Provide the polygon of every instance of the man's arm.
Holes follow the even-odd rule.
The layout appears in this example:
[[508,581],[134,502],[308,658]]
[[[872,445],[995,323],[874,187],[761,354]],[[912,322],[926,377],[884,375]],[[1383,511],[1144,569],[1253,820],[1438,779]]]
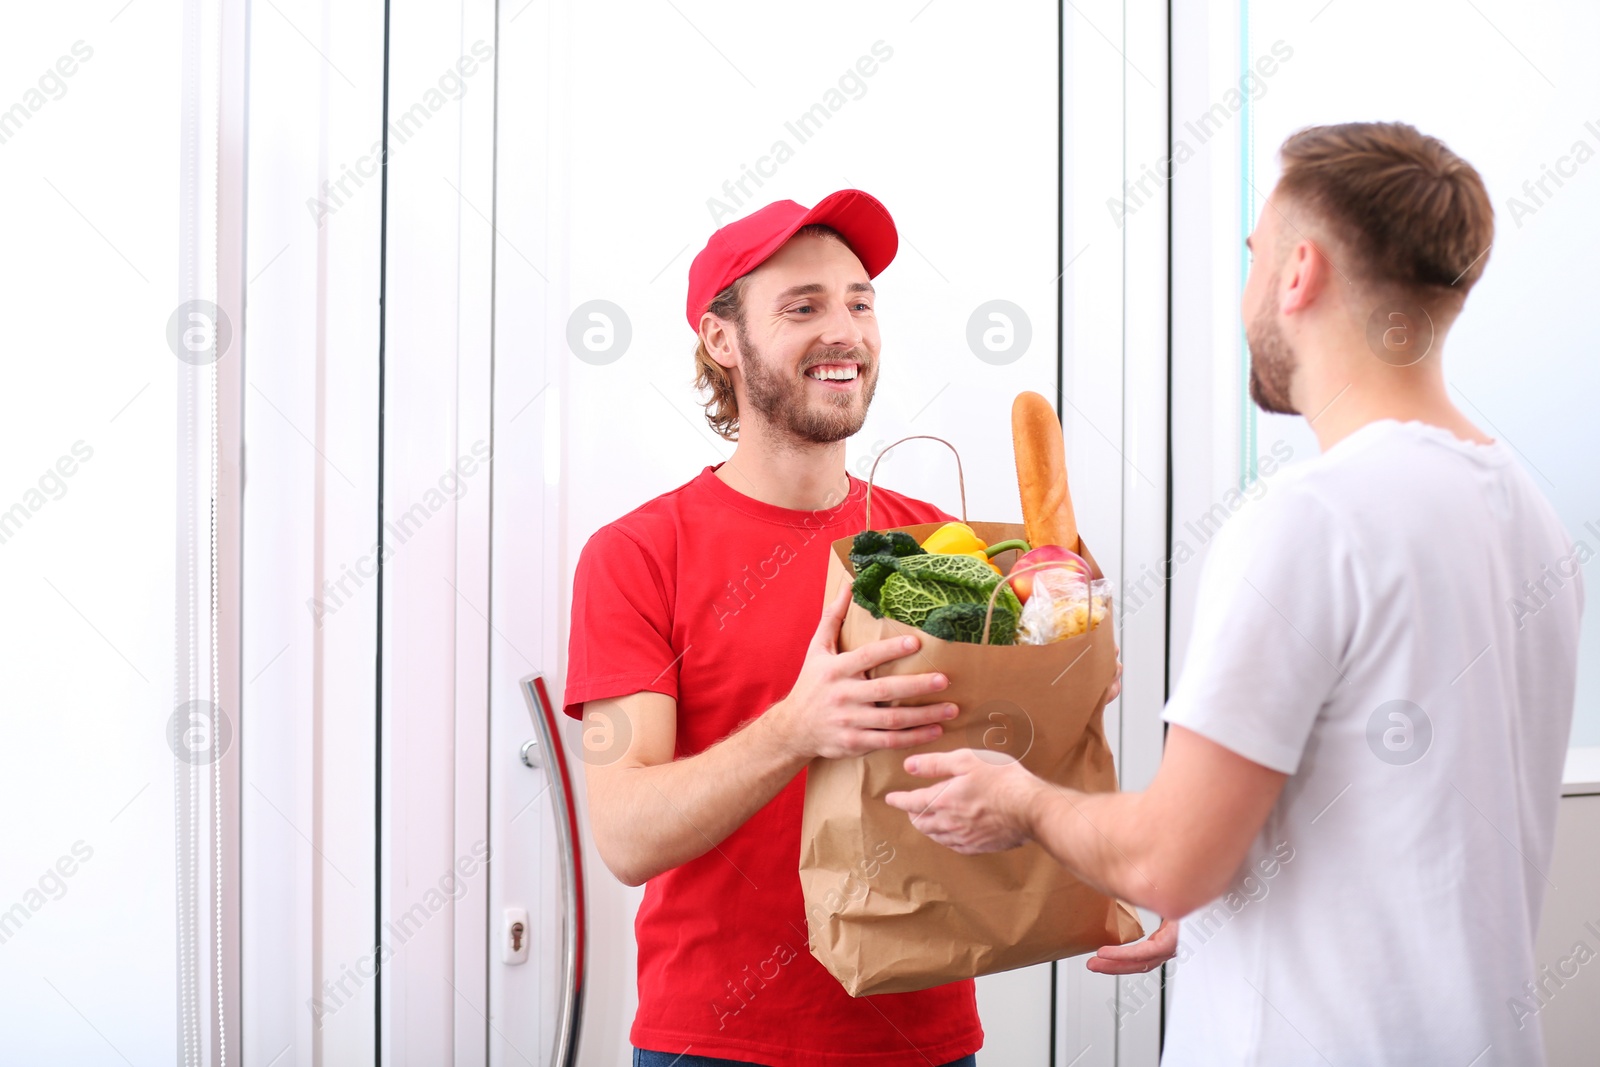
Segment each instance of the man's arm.
[[585,729],[602,728],[630,738],[629,750],[614,763],[589,765],[586,772],[591,826],[601,857],[617,877],[628,885],[639,885],[656,874],[698,857],[720,842],[781,791],[806,762],[758,719],[695,756],[675,761],[676,701],[667,695],[643,691],[626,697],[586,702]]
[[1103,892],[1177,919],[1224,892],[1279,796],[1287,775],[1253,762],[1179,725],[1169,729],[1162,762],[1149,788],[1141,793],[1083,793],[1044,782],[1016,763],[996,764],[965,750],[908,757],[907,772],[950,780],[918,790],[889,793],[885,801],[911,814],[914,827],[962,854],[995,851],[1034,839],[1080,879]]
[[815,756],[839,757],[926,743],[942,734],[941,723],[955,716],[955,706],[939,702],[917,706],[877,707],[874,702],[925,696],[949,685],[943,674],[924,673],[865,678],[866,670],[913,653],[921,644],[916,637],[885,639],[847,653],[837,652],[838,634],[851,597],[847,583],[825,608],[792,691],[787,696],[716,744],[695,755],[675,761],[676,701],[662,694],[647,692],[584,703],[585,721],[627,739],[628,749],[612,762],[587,767],[590,820],[601,857],[619,879],[632,886],[700,856],[715,847],[771,799]]

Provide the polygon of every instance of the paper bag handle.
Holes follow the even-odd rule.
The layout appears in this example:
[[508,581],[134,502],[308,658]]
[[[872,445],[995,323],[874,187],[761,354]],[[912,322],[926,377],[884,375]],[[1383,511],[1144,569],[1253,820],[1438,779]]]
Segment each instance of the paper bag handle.
[[961,504],[961,515],[964,523],[967,519],[964,479],[960,456],[954,445],[944,438],[933,435],[911,435],[892,443],[879,452],[875,458],[869,474],[864,505],[864,513],[865,529],[872,529],[870,520],[873,480],[878,463],[889,450],[901,443],[915,439],[930,439],[939,441],[949,447],[956,458]]
[[[989,597],[982,637],[980,644],[987,645],[991,626],[994,607],[996,603],[999,589],[1019,575],[1043,568],[1055,566],[1071,566],[1068,560],[1047,560],[1027,565],[1021,568],[1014,568],[996,583]],[[1090,609],[1088,615],[1089,629],[1094,629],[1094,619],[1092,593],[1091,589]]]

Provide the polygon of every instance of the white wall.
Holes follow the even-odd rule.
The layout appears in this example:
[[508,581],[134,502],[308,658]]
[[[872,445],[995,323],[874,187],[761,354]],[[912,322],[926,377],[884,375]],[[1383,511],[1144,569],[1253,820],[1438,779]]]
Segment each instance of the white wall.
[[[1534,956],[1541,973],[1534,978],[1541,986],[1540,995],[1525,1003],[1533,1016],[1522,1015],[1526,1024],[1542,1026],[1550,1067],[1580,1067],[1593,1061],[1595,1047],[1600,1047],[1600,970],[1592,966],[1600,950],[1600,919],[1595,910],[1600,891],[1600,792],[1564,796],[1559,809],[1554,859],[1549,873],[1553,888],[1549,888]],[[1600,783],[1590,782],[1589,790],[1600,789]]]
[[0,804],[9,816],[0,857],[0,997],[8,1024],[0,1029],[0,1062],[172,1062],[178,1048],[175,921],[174,758],[164,735],[175,706],[175,617],[179,384],[198,372],[166,346],[166,321],[180,300],[178,198],[182,22],[173,5],[137,5],[113,20],[117,5],[43,7],[9,15],[0,40],[0,191],[8,206],[0,280],[6,301],[5,387],[0,394],[0,601],[6,742],[0,754]]

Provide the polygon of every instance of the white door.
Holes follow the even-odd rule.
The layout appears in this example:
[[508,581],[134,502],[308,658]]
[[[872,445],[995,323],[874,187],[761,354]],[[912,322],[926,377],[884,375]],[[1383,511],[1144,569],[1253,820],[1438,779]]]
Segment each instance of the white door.
[[[494,475],[489,607],[489,838],[494,855],[487,906],[490,1063],[544,1062],[557,1034],[563,985],[561,849],[550,801],[562,788],[548,767],[527,768],[518,755],[533,731],[520,678],[540,671],[559,710],[575,560],[593,530],[727,457],[733,447],[708,430],[691,386],[693,339],[681,317],[688,265],[715,227],[778,198],[810,204],[838,188],[862,187],[886,203],[902,234],[899,258],[879,280],[884,377],[866,426],[848,447],[850,470],[863,476],[883,444],[917,432],[946,436],[962,452],[971,515],[1019,520],[1008,423],[1011,397],[1028,388],[1061,398],[1081,522],[1106,572],[1121,581],[1125,559],[1159,559],[1165,531],[1165,208],[1118,221],[1105,202],[1121,192],[1127,155],[1154,156],[1164,142],[1165,10],[1106,2],[1076,5],[1064,26],[1049,7],[987,12],[981,21],[946,5],[838,6],[834,16],[798,18],[725,2],[615,9],[553,0],[499,15],[493,406]],[[988,1063],[1154,1063],[1159,1011],[1129,1013],[1117,984],[1071,960],[979,980]],[[614,880],[585,839],[587,925],[581,1063],[624,1065],[635,998],[633,915],[641,895]],[[1152,602],[1123,623],[1128,695],[1107,714],[1133,785],[1152,771],[1158,751],[1165,604]],[[955,466],[937,443],[911,442],[885,457],[877,476],[888,486],[956,509]],[[533,950],[527,964],[500,963],[500,933],[511,908],[527,912]],[[1150,148],[1125,134],[1125,107],[1154,137]],[[571,768],[582,776],[575,724],[564,720]]]

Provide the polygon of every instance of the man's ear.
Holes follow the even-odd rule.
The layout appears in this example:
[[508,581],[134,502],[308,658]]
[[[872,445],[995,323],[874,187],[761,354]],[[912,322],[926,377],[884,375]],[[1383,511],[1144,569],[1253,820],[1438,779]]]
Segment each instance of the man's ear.
[[707,312],[703,314],[700,326],[702,342],[709,356],[721,366],[730,370],[738,366],[740,361],[740,354],[735,343],[735,335],[731,324],[711,312]]
[[1323,252],[1309,239],[1303,238],[1294,242],[1288,252],[1284,268],[1280,274],[1280,285],[1277,297],[1282,315],[1290,315],[1308,308],[1321,298],[1329,284],[1333,266]]

